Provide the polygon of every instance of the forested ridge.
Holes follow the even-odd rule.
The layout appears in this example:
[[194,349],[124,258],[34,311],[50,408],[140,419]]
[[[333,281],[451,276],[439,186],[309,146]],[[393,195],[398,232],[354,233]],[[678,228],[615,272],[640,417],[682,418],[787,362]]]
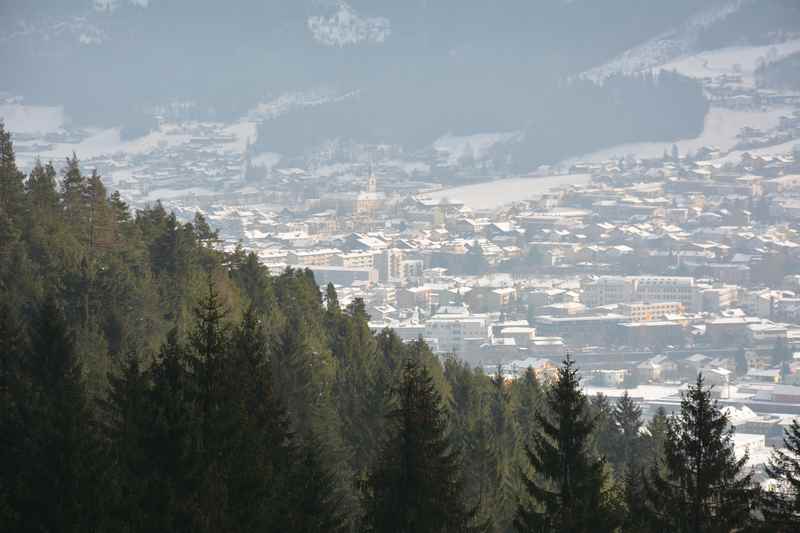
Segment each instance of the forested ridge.
[[391,330],[371,333],[362,301],[341,308],[332,285],[321,292],[309,271],[289,269],[273,277],[251,252],[218,252],[217,237],[201,215],[184,224],[158,204],[134,212],[95,175],[84,175],[74,155],[59,168],[40,163],[26,176],[17,169],[10,135],[0,126],[0,406],[0,531],[75,532],[227,531],[322,532],[667,532],[798,531],[800,527],[800,424],[787,430],[787,451],[774,454],[769,474],[783,482],[771,491],[758,488],[743,460],[735,458],[728,423],[701,378],[687,392],[678,413],[660,413],[645,423],[638,405],[627,395],[613,402],[603,396],[585,397],[574,363],[567,357],[553,382],[540,382],[532,368],[514,382],[471,368],[453,356],[440,361],[421,340],[404,344]]

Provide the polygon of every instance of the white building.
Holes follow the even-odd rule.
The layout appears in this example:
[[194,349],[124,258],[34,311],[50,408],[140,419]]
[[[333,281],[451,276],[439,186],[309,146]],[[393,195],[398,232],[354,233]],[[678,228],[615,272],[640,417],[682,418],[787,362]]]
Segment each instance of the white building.
[[651,303],[645,302],[619,303],[619,310],[621,314],[628,316],[635,322],[655,320],[659,319],[671,314],[679,314],[684,311],[684,307],[682,303],[678,302],[657,302]]
[[474,343],[480,341],[484,342],[488,339],[486,318],[467,315],[436,315],[425,323],[425,337],[437,339],[440,352],[465,354]]
[[582,302],[591,307],[611,304],[637,302],[679,302],[688,308],[692,303],[694,288],[694,279],[690,277],[662,276],[601,276],[595,279],[583,284]]

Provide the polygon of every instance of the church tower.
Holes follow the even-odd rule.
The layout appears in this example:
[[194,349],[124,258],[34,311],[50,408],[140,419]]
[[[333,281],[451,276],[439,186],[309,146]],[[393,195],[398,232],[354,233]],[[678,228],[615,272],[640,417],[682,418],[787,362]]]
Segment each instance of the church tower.
[[376,178],[373,171],[371,162],[370,164],[369,173],[367,188],[367,192],[373,194],[377,192],[377,185]]

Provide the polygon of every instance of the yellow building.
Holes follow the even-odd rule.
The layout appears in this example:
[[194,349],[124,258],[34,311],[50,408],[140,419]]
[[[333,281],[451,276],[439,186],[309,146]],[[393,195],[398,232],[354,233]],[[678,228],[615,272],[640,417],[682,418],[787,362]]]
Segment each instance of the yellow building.
[[359,193],[355,201],[355,206],[354,210],[356,214],[368,215],[372,215],[382,207],[385,200],[385,196],[383,193],[377,192],[377,179],[371,171],[367,185],[367,191]]

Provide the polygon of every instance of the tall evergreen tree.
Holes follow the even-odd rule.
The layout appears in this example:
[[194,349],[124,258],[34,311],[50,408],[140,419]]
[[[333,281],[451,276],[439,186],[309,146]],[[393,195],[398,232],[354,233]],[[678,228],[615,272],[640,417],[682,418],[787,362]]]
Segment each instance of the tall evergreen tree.
[[75,152],[72,157],[66,159],[66,165],[63,171],[63,175],[61,183],[61,198],[64,211],[69,226],[76,235],[78,235],[82,242],[86,242],[86,229],[85,225],[87,212],[86,207],[86,179],[81,172],[79,162]]
[[[234,530],[278,532],[293,529],[291,515],[300,507],[294,492],[294,471],[299,469],[301,453],[290,430],[288,416],[275,393],[269,354],[268,340],[252,305],[233,334],[225,367],[224,394],[226,405],[222,415],[232,421],[231,430],[227,437],[225,472],[228,496],[226,502],[230,516],[229,520]],[[326,495],[314,494],[305,497],[324,499]],[[330,509],[325,509],[326,514],[333,514]]]
[[13,221],[21,222],[26,209],[27,199],[24,193],[24,174],[17,168],[14,150],[10,132],[5,129],[4,123],[0,120],[0,213],[4,213]]
[[452,437],[462,451],[464,464],[469,466],[461,470],[464,480],[464,499],[469,508],[475,508],[475,526],[483,531],[504,531],[510,518],[508,506],[513,501],[509,494],[508,472],[511,468],[516,444],[515,440],[516,432],[511,430],[513,423],[510,406],[508,388],[500,375],[499,380],[487,375],[479,368],[471,369],[468,364],[454,357],[449,357],[445,362],[445,377],[451,390],[450,409],[452,424]]
[[796,418],[789,427],[785,429],[784,444],[785,450],[778,449],[774,451],[770,461],[767,466],[767,474],[778,483],[777,487],[765,494],[765,515],[767,527],[777,533],[787,533],[800,530],[800,424]]
[[505,531],[510,527],[513,519],[515,500],[511,493],[511,478],[515,471],[514,455],[518,441],[518,427],[513,416],[510,386],[503,373],[502,367],[498,367],[496,372],[489,381],[490,386],[487,400],[490,444],[485,455],[491,468],[487,472],[485,484],[487,488],[486,506],[490,511],[495,531]]
[[24,400],[22,377],[21,373],[24,356],[27,350],[23,330],[9,302],[0,302],[0,403],[3,407],[0,411],[0,529],[11,530],[18,526],[18,514],[11,504],[13,496],[11,491],[16,489],[14,481],[18,473],[19,465],[16,460],[23,428],[19,414],[17,402]]
[[644,450],[643,442],[640,431],[642,427],[642,409],[632,400],[627,391],[615,402],[612,413],[612,420],[617,431],[614,461],[616,465],[618,478],[622,481],[626,511],[624,522],[625,530],[630,531],[642,531],[647,524],[643,519],[644,511],[644,464],[642,454]]
[[617,470],[620,468],[617,460],[619,439],[619,433],[613,417],[613,407],[607,396],[601,393],[598,393],[591,397],[589,401],[590,410],[594,419],[594,436],[598,453],[605,458],[607,462]]
[[377,533],[434,533],[467,531],[472,516],[463,504],[459,452],[453,449],[448,434],[448,424],[440,397],[426,368],[417,359],[409,359],[403,369],[402,379],[397,391],[396,405],[388,417],[389,430],[377,463],[368,480],[367,511],[368,530]]
[[697,381],[682,398],[680,414],[669,421],[662,465],[655,465],[646,486],[649,511],[656,531],[683,533],[728,532],[738,530],[748,525],[751,508],[754,503],[754,490],[751,484],[752,473],[745,472],[746,457],[736,459],[733,446],[733,429],[728,426],[727,418],[711,395],[711,388],[705,387],[702,375],[698,375]]
[[92,258],[101,250],[108,250],[113,243],[115,234],[115,218],[108,201],[106,189],[96,169],[86,181],[85,189],[86,205],[87,212],[88,240],[89,253]]
[[13,483],[7,503],[17,521],[17,530],[71,532],[92,531],[98,527],[99,473],[102,468],[85,389],[72,336],[69,332],[62,313],[51,299],[38,312],[31,335],[31,346],[21,370],[24,384],[12,405],[19,422],[3,454],[5,460],[15,463],[15,473],[9,478]]
[[326,287],[325,299],[326,309],[329,313],[335,313],[340,311],[340,307],[337,293],[333,284],[334,283],[329,282]]
[[542,387],[533,368],[528,367],[525,371],[521,378],[514,381],[512,385],[512,400],[514,416],[519,430],[520,439],[525,446],[530,444],[536,432],[536,414],[540,408],[543,397]]
[[57,185],[57,175],[52,163],[42,165],[41,161],[37,160],[26,183],[26,190],[30,198],[34,208],[40,213],[57,209],[58,200]]
[[613,508],[603,459],[595,457],[591,448],[591,437],[594,426],[574,363],[568,356],[559,369],[557,381],[546,393],[543,409],[535,415],[539,429],[526,453],[534,475],[524,480],[528,499],[520,504],[514,524],[520,533],[557,531],[564,533],[608,532],[614,529],[617,519]]
[[202,473],[202,466],[198,452],[201,429],[199,387],[189,368],[187,348],[179,342],[177,331],[173,329],[161,349],[151,370],[152,388],[151,398],[152,408],[144,446],[145,454],[150,458],[148,469],[141,475],[149,484],[141,510],[142,518],[148,520],[145,529],[150,530],[185,532],[201,529],[196,511],[198,506],[197,495]]
[[627,391],[615,402],[612,413],[613,423],[618,433],[618,442],[617,451],[619,455],[618,464],[636,468],[641,464],[641,446],[642,410],[630,396]]
[[148,496],[159,490],[154,482],[153,458],[148,455],[148,441],[152,436],[150,425],[154,409],[150,376],[142,370],[139,359],[135,354],[129,354],[119,373],[109,375],[109,389],[107,394],[97,402],[101,420],[100,432],[108,459],[108,469],[104,480],[107,493],[106,524],[110,530],[133,532],[143,532],[154,526],[152,507],[148,506]]
[[669,424],[667,413],[663,406],[659,406],[653,418],[646,424],[643,441],[644,451],[644,457],[643,459],[646,464],[652,464],[663,455],[666,443]]
[[232,276],[248,299],[255,312],[259,313],[262,317],[271,319],[276,308],[276,304],[272,278],[269,273],[269,269],[260,264],[258,257],[254,252],[245,254],[241,263],[232,271]]

